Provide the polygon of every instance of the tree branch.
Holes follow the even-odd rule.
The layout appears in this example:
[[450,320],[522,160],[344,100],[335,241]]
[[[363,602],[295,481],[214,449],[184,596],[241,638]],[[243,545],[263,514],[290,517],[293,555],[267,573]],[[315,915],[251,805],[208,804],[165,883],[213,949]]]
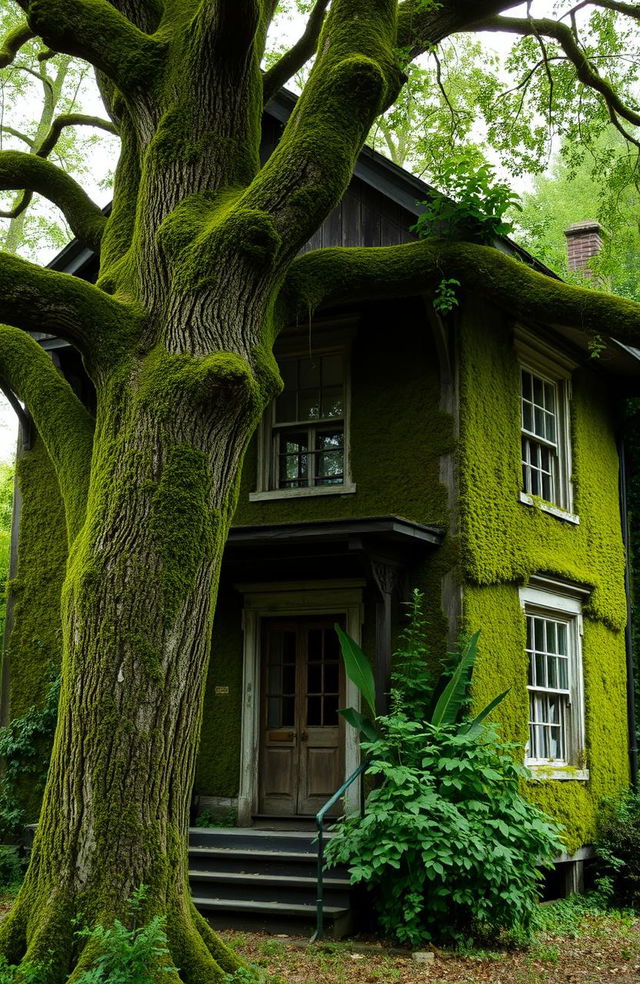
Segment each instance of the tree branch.
[[18,27],[8,34],[0,48],[0,68],[4,68],[14,60],[19,50],[30,40],[36,35],[26,23]]
[[395,46],[396,22],[396,0],[332,0],[322,33],[321,50],[302,94],[286,126],[281,140],[258,176],[237,203],[245,217],[248,209],[260,214],[271,229],[269,234],[279,263],[285,264],[301,247],[344,193],[350,179],[357,156],[375,119],[386,102],[396,97],[404,77],[398,67]]
[[107,0],[17,0],[25,11],[30,29],[41,38],[45,44],[59,52],[82,58],[113,80],[123,92],[131,94],[150,85],[158,74],[164,57],[165,44],[140,30]]
[[118,136],[118,129],[112,122],[101,118],[82,114],[64,114],[55,119],[48,134],[46,135],[36,153],[38,157],[47,158],[55,146],[63,129],[69,126],[88,126],[104,130]]
[[569,11],[562,15],[560,19],[574,15],[580,10],[589,6],[593,6],[606,9],[623,14],[637,20],[640,20],[640,4],[633,4],[622,2],[618,0],[583,0]]
[[1,151],[0,156],[0,190],[19,190],[23,189],[40,194],[58,206],[65,216],[75,236],[84,244],[95,251],[99,251],[101,238],[107,221],[99,207],[89,198],[79,184],[61,169],[50,162],[38,156],[18,151]]
[[426,5],[423,0],[404,0],[398,7],[398,45],[407,61],[411,61],[447,37],[462,30],[472,21],[476,21],[480,18],[490,17],[516,5],[513,0],[458,0],[454,3],[442,3],[431,6]]
[[0,218],[12,220],[20,216],[27,208],[30,204],[33,198],[33,193],[30,191],[25,191],[12,208],[7,210],[0,210]]
[[492,17],[469,25],[463,30],[505,32],[525,36],[544,36],[552,38],[558,42],[575,68],[578,79],[586,86],[599,93],[603,98],[607,106],[619,117],[634,125],[640,125],[640,114],[624,103],[609,83],[599,75],[580,46],[572,30],[568,25],[546,18],[535,19],[504,17]]
[[5,133],[15,137],[25,143],[30,147],[34,147],[34,141],[26,134],[5,124],[0,124],[0,134]]
[[304,33],[292,48],[288,51],[268,70],[264,73],[263,82],[264,104],[298,71],[302,68],[315,52],[325,18],[329,0],[317,0],[309,16]]
[[602,292],[573,286],[546,276],[492,248],[469,243],[452,243],[439,240],[422,240],[398,246],[371,248],[332,248],[313,251],[298,257],[291,266],[281,293],[282,314],[287,318],[304,317],[321,303],[335,304],[356,299],[406,295],[421,292],[433,292],[443,278],[455,277],[472,298],[478,294],[490,300],[513,317],[572,327],[587,333],[614,334],[617,339],[636,346],[640,343],[640,304]]
[[140,315],[128,305],[117,300],[80,278],[44,268],[11,254],[0,252],[0,293],[3,317],[21,330],[52,333],[70,342],[83,353],[90,374],[99,361],[109,361],[123,338],[130,339],[138,329]]
[[210,57],[233,61],[246,55],[252,46],[260,25],[261,17],[260,0],[202,0],[196,23],[196,32],[199,36],[203,51],[208,51]]
[[149,34],[156,30],[160,21],[164,8],[162,0],[109,0],[109,3],[126,17],[137,27]]
[[50,358],[38,343],[27,333],[11,326],[0,324],[0,376],[28,409],[51,458],[58,478],[66,513],[68,538],[71,544],[83,524],[86,507],[94,427],[93,420],[62,375],[57,371]]

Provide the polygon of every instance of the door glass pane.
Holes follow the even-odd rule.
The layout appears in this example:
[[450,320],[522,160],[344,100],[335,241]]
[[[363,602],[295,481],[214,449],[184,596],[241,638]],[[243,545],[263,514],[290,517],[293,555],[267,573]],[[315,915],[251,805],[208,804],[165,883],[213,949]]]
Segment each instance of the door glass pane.
[[336,726],[338,723],[338,695],[327,695],[322,699],[324,700],[323,715],[323,724],[326,726]]
[[281,725],[284,726],[293,727],[295,723],[295,696],[287,696],[282,699],[282,716]]
[[308,664],[308,692],[312,694],[318,694],[322,692],[322,664],[318,662]]
[[307,725],[312,726],[322,726],[322,698],[319,696],[308,696],[307,701]]
[[268,705],[267,726],[270,728],[275,728],[280,727],[282,723],[281,716],[281,698],[277,697],[268,697]]
[[325,691],[328,693],[333,693],[337,694],[339,689],[339,666],[337,662],[327,662],[325,665]]

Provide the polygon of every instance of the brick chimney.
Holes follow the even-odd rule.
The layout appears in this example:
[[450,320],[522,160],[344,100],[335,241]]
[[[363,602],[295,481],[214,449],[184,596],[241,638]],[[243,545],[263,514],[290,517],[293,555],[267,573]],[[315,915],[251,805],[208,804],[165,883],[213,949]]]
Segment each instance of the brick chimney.
[[590,260],[599,254],[603,245],[604,229],[597,220],[584,220],[573,224],[564,231],[567,239],[568,259],[568,268],[570,272],[583,270],[586,276],[591,277],[592,273],[589,267]]

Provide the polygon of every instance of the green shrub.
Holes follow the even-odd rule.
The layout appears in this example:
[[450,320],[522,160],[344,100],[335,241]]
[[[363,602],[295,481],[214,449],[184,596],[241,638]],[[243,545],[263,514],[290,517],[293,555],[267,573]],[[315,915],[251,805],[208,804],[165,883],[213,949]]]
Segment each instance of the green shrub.
[[[349,708],[344,717],[370,739],[362,744],[371,761],[369,772],[379,783],[368,798],[364,817],[352,816],[341,822],[327,849],[328,864],[347,863],[353,883],[363,882],[369,887],[382,930],[400,942],[418,946],[427,941],[450,942],[526,930],[536,907],[541,871],[562,848],[559,827],[519,793],[529,774],[522,763],[522,747],[501,741],[495,728],[484,720],[505,694],[500,695],[472,721],[464,718],[466,692],[475,656],[477,635],[466,643],[449,678],[432,687],[426,651],[416,627],[423,599],[414,594],[410,631],[404,635],[398,670],[393,678],[390,713],[373,721]],[[363,680],[363,694],[371,694],[372,681],[367,674],[368,662],[354,642],[339,632],[347,674]]]
[[611,900],[618,906],[640,909],[640,793],[629,791],[616,799],[603,802],[599,823],[598,837],[595,847],[600,884],[608,884]]

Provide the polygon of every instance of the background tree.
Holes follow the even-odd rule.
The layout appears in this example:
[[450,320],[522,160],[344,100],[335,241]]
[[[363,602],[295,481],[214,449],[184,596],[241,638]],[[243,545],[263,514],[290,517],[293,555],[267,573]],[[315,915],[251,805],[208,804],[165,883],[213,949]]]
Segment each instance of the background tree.
[[[0,51],[0,66],[6,65],[0,81],[0,148],[11,148],[42,157],[50,157],[77,179],[86,179],[91,167],[91,151],[95,141],[95,129],[115,133],[113,122],[80,111],[81,105],[90,95],[92,73],[89,65],[67,55],[54,54],[35,37],[24,44],[15,58],[7,64],[9,53]],[[0,215],[0,248],[10,252],[19,252],[35,260],[47,248],[59,249],[70,239],[70,232],[63,216],[44,198],[31,207],[34,195],[29,189],[2,195],[6,201]],[[17,7],[5,5],[0,12],[0,36],[4,37],[20,27],[20,12]],[[34,118],[33,107],[39,107]]]
[[[69,557],[62,598],[63,670],[58,726],[42,811],[27,877],[10,915],[0,924],[0,950],[12,961],[43,961],[42,984],[79,980],[96,956],[97,938],[74,936],[74,919],[79,910],[90,923],[108,924],[126,911],[126,899],[140,882],[148,885],[147,917],[165,915],[173,970],[164,979],[194,984],[222,982],[239,964],[194,909],[188,892],[185,836],[220,561],[236,502],[240,464],[252,432],[281,383],[271,350],[283,325],[319,305],[352,298],[434,291],[446,276],[519,316],[607,334],[614,322],[619,339],[640,342],[640,305],[549,280],[487,246],[428,238],[403,246],[369,250],[327,249],[297,255],[347,188],[358,155],[375,121],[399,99],[410,62],[454,34],[505,28],[541,48],[545,74],[554,72],[556,46],[575,91],[622,125],[637,122],[627,89],[634,77],[603,75],[583,43],[578,22],[498,16],[514,4],[499,0],[315,0],[300,41],[262,72],[260,66],[276,0],[16,0],[25,20],[5,39],[2,58],[9,67],[34,36],[55,52],[82,58],[95,68],[109,119],[122,138],[111,212],[108,219],[70,175],[42,155],[7,149],[0,154],[0,189],[41,193],[60,208],[75,237],[100,255],[100,275],[95,286],[1,253],[0,284],[7,324],[0,326],[0,375],[27,405],[54,466],[66,517]],[[265,165],[259,159],[262,105],[316,53],[314,65],[278,146]],[[67,340],[81,352],[96,393],[95,417],[81,403],[28,332],[44,330]],[[592,19],[618,10],[635,26],[637,5],[592,0]]]

